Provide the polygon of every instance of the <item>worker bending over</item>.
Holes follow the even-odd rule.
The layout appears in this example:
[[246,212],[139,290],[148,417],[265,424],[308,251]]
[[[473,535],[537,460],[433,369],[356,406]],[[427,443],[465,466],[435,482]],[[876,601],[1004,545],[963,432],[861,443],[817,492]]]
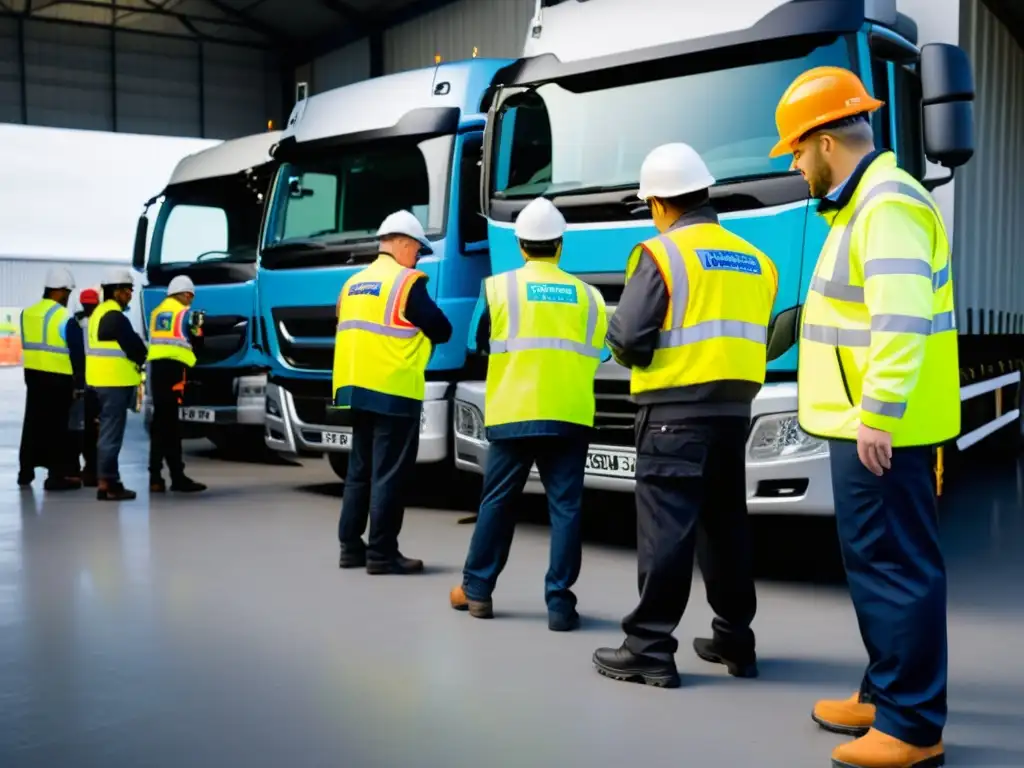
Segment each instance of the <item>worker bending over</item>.
[[732,676],[751,677],[757,674],[754,633],[749,629],[756,609],[745,486],[745,444],[751,417],[751,403],[765,380],[767,328],[779,281],[774,263],[753,246],[721,226],[708,194],[715,181],[700,157],[688,144],[674,143],[655,148],[644,161],[640,174],[639,197],[647,202],[659,235],[637,246],[628,258],[625,289],[609,327],[608,343],[618,362],[632,369],[630,391],[639,408],[636,427],[636,481],[639,605],[621,622],[627,638],[620,649],[599,648],[593,656],[598,672],[616,679],[673,687],[680,683],[673,657],[678,645],[673,635],[689,599],[698,524],[703,534],[696,549],[714,619],[712,638],[694,640],[695,652],[706,661],[725,664]]
[[88,324],[89,318],[99,303],[99,294],[95,289],[89,288],[81,291],[79,295],[80,310],[74,314],[74,320],[79,328],[83,346],[82,365],[80,375],[75,377],[75,389],[69,424],[70,436],[70,471],[80,477],[82,485],[86,487],[97,487],[96,468],[96,446],[99,411],[95,393],[85,385],[84,341],[88,332]]
[[959,365],[949,241],[934,199],[913,177],[899,168],[893,152],[876,150],[867,114],[881,107],[852,72],[824,66],[801,74],[784,93],[775,113],[780,139],[771,156],[791,154],[832,231],[820,255],[802,314],[798,371],[799,422],[804,432],[828,439],[837,527],[850,591],[869,661],[859,692],[845,701],[818,701],[812,716],[823,728],[862,737],[833,751],[833,765],[873,768],[904,768],[942,765],[942,736],[947,714],[946,574],[939,538],[936,497],[931,477],[931,449],[957,436],[960,428]]
[[44,467],[49,471],[43,487],[48,491],[63,491],[81,488],[81,483],[76,470],[69,462],[69,420],[75,385],[75,375],[81,377],[85,366],[81,330],[66,309],[70,295],[75,286],[70,271],[56,267],[47,273],[42,299],[21,313],[21,338],[26,396],[25,411],[19,456],[18,486],[27,487],[34,481],[35,467]]
[[130,269],[113,268],[102,283],[103,301],[90,316],[86,345],[86,384],[95,391],[100,409],[100,419],[97,446],[97,470],[98,478],[97,499],[110,501],[133,500],[137,493],[124,487],[119,475],[118,458],[123,442],[128,412],[134,407],[147,353],[145,343],[134,330],[128,317],[124,313],[134,292],[133,276]]
[[201,338],[203,314],[190,309],[195,296],[195,287],[190,277],[179,275],[172,278],[168,286],[166,298],[153,310],[149,319],[149,337],[147,381],[153,408],[150,430],[149,472],[151,493],[165,493],[167,488],[162,475],[162,465],[166,461],[171,479],[171,492],[198,492],[206,490],[206,486],[187,477],[184,472],[179,424],[179,408],[186,383],[187,371],[196,365],[195,346]]
[[451,606],[479,618],[492,618],[492,593],[509,554],[515,526],[515,504],[535,463],[547,494],[551,526],[550,564],[544,583],[550,630],[567,632],[580,626],[573,587],[579,575],[582,552],[581,522],[585,461],[595,413],[594,378],[603,353],[608,318],[604,301],[598,290],[558,268],[566,222],[552,202],[540,197],[529,203],[516,218],[515,233],[526,264],[521,268],[485,279],[484,305],[476,343],[478,351],[489,354],[486,388],[485,423],[489,447],[480,509],[464,567],[462,584],[450,591]]
[[[415,268],[419,256],[433,253],[421,224],[412,213],[402,210],[388,216],[378,230],[380,254],[375,261],[349,278],[340,292],[333,372],[334,403],[352,423],[352,445],[338,530],[341,568],[365,567],[369,574],[409,574],[423,571],[423,561],[403,556],[397,547],[403,521],[406,493],[416,461],[425,385],[425,370],[434,346],[450,340],[452,325],[430,297],[426,287],[427,276]],[[369,541],[361,539],[369,518]]]

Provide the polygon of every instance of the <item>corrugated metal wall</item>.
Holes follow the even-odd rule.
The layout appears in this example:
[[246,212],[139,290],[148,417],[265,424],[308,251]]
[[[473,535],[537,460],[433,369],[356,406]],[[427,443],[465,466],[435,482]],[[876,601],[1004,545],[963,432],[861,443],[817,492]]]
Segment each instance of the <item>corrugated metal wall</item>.
[[370,47],[368,38],[362,39],[316,59],[311,64],[311,69],[309,74],[311,93],[318,93],[365,80],[370,77]]
[[[145,34],[50,22],[0,17],[0,121],[57,127],[214,138],[231,138],[265,130],[268,119],[281,122],[281,71],[275,56],[266,51],[225,44],[203,43]],[[20,82],[25,75],[24,93]]]
[[[97,288],[109,268],[116,266],[125,267],[129,265],[124,262],[24,258],[0,256],[0,307],[15,307],[24,308],[33,304],[41,298],[47,271],[55,267],[64,267],[70,270],[78,289],[72,294],[69,304],[70,309],[78,309],[78,291],[88,287]],[[141,297],[142,277],[136,274],[136,297],[129,308],[129,316],[136,331],[141,331]]]
[[958,320],[962,333],[1024,333],[1024,52],[1001,22],[978,0],[961,0],[960,45],[968,52],[973,63],[976,93],[975,112],[975,155],[971,162],[957,173],[954,242]]
[[441,55],[444,61],[455,61],[472,57],[474,47],[478,48],[478,56],[490,58],[516,58],[520,56],[535,6],[534,0],[462,0],[386,31],[384,39],[384,69],[388,74],[432,65],[436,54]]

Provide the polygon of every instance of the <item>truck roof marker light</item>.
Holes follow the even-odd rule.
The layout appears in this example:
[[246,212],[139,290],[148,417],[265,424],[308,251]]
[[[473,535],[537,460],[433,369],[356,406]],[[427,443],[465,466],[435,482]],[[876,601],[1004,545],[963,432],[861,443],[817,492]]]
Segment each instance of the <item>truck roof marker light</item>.
[[274,122],[272,119],[267,121],[267,131],[269,132],[274,130]]
[[474,46],[472,50],[472,58],[477,58],[478,56],[479,51],[478,47]]
[[434,61],[435,65],[441,64],[442,60],[442,56],[439,54],[435,54]]

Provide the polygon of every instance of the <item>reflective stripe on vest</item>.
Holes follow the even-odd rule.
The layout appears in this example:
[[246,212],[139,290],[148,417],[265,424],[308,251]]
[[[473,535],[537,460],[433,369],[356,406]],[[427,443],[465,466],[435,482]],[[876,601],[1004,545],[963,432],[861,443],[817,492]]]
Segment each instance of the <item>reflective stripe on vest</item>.
[[141,380],[141,374],[135,363],[131,361],[116,341],[101,341],[96,338],[99,326],[104,316],[113,311],[122,312],[121,306],[111,299],[100,304],[90,317],[88,330],[85,335],[86,379],[87,385],[97,387],[137,386]]
[[148,361],[164,359],[179,362],[189,367],[195,366],[196,358],[190,339],[186,323],[190,309],[174,298],[166,297],[152,312],[149,323],[149,346],[147,356]]
[[666,235],[656,238],[666,250],[671,266],[672,291],[671,295],[672,329],[660,331],[655,345],[655,349],[668,349],[720,338],[743,339],[757,343],[766,344],[767,338],[767,328],[759,324],[733,320],[715,320],[705,321],[686,327],[682,327],[689,300],[689,276],[681,253],[675,241]]
[[387,323],[395,315],[397,304],[406,285],[408,278],[415,272],[402,267],[402,272],[392,285],[383,314],[383,322],[379,323],[370,321],[353,319],[341,321],[337,324],[336,331],[340,332],[348,330],[362,330],[384,336],[396,338],[414,338],[420,331],[415,327],[397,327]]
[[[20,331],[23,354],[23,365],[26,369],[66,375],[72,375],[72,369],[69,350],[66,341],[60,338],[60,323],[66,323],[68,315],[66,309],[56,302],[49,299],[44,299],[35,305],[23,311],[20,318]],[[37,311],[47,302],[51,303],[39,321],[39,336],[40,340],[36,341],[34,333],[30,339],[25,326],[26,317],[35,320]],[[55,323],[56,327],[51,328],[51,323]]]
[[[520,301],[517,270],[505,274],[508,317],[508,338],[504,340],[491,340],[490,345],[490,354],[499,354],[542,349],[572,352],[583,356],[600,359],[604,346],[595,346],[557,337],[520,337]],[[590,284],[585,284],[589,299],[586,332],[586,339],[593,340],[598,323],[599,303],[596,290]]]

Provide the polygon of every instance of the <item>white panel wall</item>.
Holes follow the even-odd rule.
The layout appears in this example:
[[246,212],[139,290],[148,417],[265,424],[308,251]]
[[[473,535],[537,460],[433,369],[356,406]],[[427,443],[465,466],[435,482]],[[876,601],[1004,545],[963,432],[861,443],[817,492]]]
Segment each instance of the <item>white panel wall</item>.
[[972,58],[976,91],[975,114],[975,154],[971,162],[957,173],[955,255],[956,296],[960,327],[966,332],[969,314],[973,333],[1024,332],[1024,51],[1001,22],[978,0],[962,0],[960,22],[960,44]]
[[362,81],[370,78],[370,47],[368,37],[360,40],[311,61],[311,93],[318,93]]
[[475,46],[479,57],[494,58],[517,58],[521,55],[528,25],[535,8],[535,0],[462,0],[386,31],[384,41],[384,69],[387,74],[433,65],[435,54],[440,54],[445,62],[471,58]]
[[231,138],[264,130],[269,119],[282,122],[282,75],[274,56],[262,50],[128,32],[51,22],[4,17],[0,19],[0,122],[149,134],[220,138]]

